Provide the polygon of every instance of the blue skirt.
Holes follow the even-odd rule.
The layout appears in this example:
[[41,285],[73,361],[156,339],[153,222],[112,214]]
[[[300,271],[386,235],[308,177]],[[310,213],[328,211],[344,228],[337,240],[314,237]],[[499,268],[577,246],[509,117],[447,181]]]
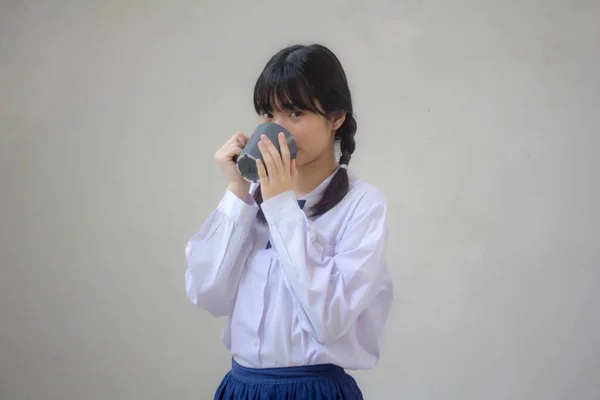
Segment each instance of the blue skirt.
[[342,368],[332,364],[327,364],[307,366],[257,369],[244,367],[232,359],[232,368],[223,379],[214,396],[214,400],[290,400],[294,399],[311,400],[363,400],[362,394],[355,380]]

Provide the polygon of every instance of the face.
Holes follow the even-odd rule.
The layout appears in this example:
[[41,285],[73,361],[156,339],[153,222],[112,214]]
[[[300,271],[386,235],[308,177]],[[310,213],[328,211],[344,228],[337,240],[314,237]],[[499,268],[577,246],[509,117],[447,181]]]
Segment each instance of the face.
[[270,113],[266,113],[261,116],[261,122],[272,122],[280,125],[286,128],[290,133],[296,142],[297,146],[296,167],[299,168],[315,161],[323,157],[332,157],[334,150],[334,141],[335,131],[341,124],[338,119],[331,121],[320,114],[307,111],[289,110],[283,110]]

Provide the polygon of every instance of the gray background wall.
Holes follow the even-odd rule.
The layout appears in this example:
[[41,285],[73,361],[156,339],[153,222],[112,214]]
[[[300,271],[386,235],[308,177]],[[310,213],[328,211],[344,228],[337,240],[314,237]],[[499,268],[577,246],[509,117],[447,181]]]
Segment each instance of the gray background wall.
[[251,107],[251,89],[260,69],[273,53],[289,43],[318,41],[331,47],[344,63],[351,82],[360,125],[357,151],[350,166],[387,195],[391,210],[390,266],[398,291],[382,361],[374,371],[355,373],[368,399],[597,399],[600,388],[599,236],[600,168],[596,156],[600,143],[600,4],[596,1],[332,1],[1,1],[0,11],[0,399],[210,399],[230,361],[218,338],[224,323],[189,305],[184,293],[184,242],[198,229],[225,189],[212,158],[215,149],[238,128],[250,132],[257,123]]

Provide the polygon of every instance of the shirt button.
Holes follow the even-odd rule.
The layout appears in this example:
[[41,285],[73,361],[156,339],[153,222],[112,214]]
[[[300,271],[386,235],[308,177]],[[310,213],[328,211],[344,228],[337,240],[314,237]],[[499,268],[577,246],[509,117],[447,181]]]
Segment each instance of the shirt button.
[[252,342],[253,345],[256,346],[258,345],[258,341],[257,339],[253,339]]

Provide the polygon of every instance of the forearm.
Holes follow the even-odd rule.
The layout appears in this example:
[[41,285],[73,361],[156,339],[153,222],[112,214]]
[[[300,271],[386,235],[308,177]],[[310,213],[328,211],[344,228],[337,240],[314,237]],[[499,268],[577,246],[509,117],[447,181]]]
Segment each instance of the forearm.
[[344,235],[344,239],[334,249],[319,232],[314,223],[308,220],[303,211],[298,208],[294,194],[286,192],[264,203],[262,207],[269,226],[272,243],[284,271],[284,278],[291,293],[297,301],[299,315],[304,322],[304,326],[321,342],[333,341],[342,336],[356,320],[362,311],[370,305],[374,300],[388,286],[385,259],[386,230],[384,223],[376,223],[383,217],[385,207],[374,208],[355,218],[349,232]]
[[194,304],[211,312],[216,315],[229,315],[233,306],[234,298],[244,265],[253,245],[251,230],[258,208],[241,200],[236,194],[228,190],[216,210],[212,212],[203,226],[188,242],[186,248],[187,269],[185,274],[187,295]]

